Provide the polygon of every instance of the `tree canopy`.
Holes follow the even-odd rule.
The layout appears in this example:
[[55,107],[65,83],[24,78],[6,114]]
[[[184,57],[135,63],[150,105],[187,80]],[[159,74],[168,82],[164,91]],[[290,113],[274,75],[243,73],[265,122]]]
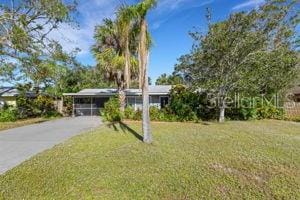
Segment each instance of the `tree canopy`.
[[164,73],[158,77],[155,83],[157,85],[173,85],[182,84],[184,83],[183,78],[179,75],[174,74],[170,75],[168,75],[165,73]]
[[[295,1],[269,1],[259,8],[248,12],[242,12],[231,14],[227,20],[208,25],[208,31],[205,35],[195,32],[190,34],[195,39],[195,44],[189,54],[183,56],[179,59],[179,63],[176,67],[176,71],[196,88],[203,88],[215,93],[217,98],[220,109],[220,121],[224,121],[224,116],[226,105],[226,98],[236,92],[241,92],[255,94],[268,94],[278,92],[291,84],[295,79],[299,71],[297,67],[298,60],[295,49],[296,47],[295,43],[296,33],[295,28],[298,22],[298,13],[293,13]],[[210,19],[210,12],[208,16]]]
[[1,3],[0,8],[0,63],[1,67],[0,74],[1,78],[8,78],[5,80],[19,80],[18,78],[30,79],[32,81],[36,84],[51,77],[54,71],[53,67],[58,63],[70,61],[67,54],[62,49],[61,45],[56,41],[49,37],[49,33],[58,28],[59,24],[71,22],[71,12],[75,10],[76,6],[76,2],[69,1],[69,3],[65,3],[61,0],[34,0],[18,1],[12,0],[6,3]]

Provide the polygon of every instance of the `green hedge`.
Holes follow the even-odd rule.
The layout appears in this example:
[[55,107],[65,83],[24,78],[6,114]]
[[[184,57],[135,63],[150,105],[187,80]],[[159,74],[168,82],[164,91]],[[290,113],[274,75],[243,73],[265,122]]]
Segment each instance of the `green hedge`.
[[13,108],[3,108],[5,109],[1,109],[0,112],[0,122],[13,122],[17,120],[18,119],[17,110]]
[[[188,121],[193,121],[193,122],[205,120],[213,120],[217,119],[219,112],[217,107],[212,106],[207,93],[203,92],[194,92],[190,89],[182,85],[178,85],[173,87],[170,93],[170,100],[169,105],[163,109],[160,109],[156,107],[150,107],[150,118],[154,121],[179,121],[183,122]],[[233,120],[270,119],[284,119],[285,114],[283,109],[277,107],[271,103],[262,103],[261,100],[257,100],[253,106],[253,102],[243,102],[244,105],[238,108],[227,108],[225,114],[226,118]],[[123,119],[138,120],[142,120],[142,111],[140,110],[135,111],[132,107],[127,107],[123,113],[120,112],[120,104],[118,98],[114,97],[109,100],[105,105],[105,107],[102,113],[106,120],[111,121],[120,121]]]
[[[109,99],[109,101],[105,103],[104,109],[102,110],[101,114],[104,118],[106,120],[110,122],[116,122],[120,121],[124,119],[133,120],[139,121],[142,120],[142,111],[140,110],[136,110],[136,111],[131,107],[129,106],[125,108],[124,114],[123,115],[120,111],[120,105],[118,97],[114,97]],[[167,109],[160,109],[156,107],[150,107],[150,116],[151,120],[156,121],[177,121],[179,120],[175,115],[168,112]]]

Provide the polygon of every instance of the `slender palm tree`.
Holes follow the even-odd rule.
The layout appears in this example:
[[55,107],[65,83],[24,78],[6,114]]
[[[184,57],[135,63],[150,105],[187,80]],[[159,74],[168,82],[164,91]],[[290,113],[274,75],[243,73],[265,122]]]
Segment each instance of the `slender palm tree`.
[[[116,22],[110,19],[104,19],[102,25],[96,27],[95,33],[94,37],[97,43],[93,47],[93,51],[98,64],[98,69],[105,74],[105,78],[109,81],[114,82],[117,86],[118,90],[118,94],[120,102],[120,109],[123,113],[125,106],[125,88],[126,83],[124,74],[125,72],[124,68],[126,59],[123,52],[124,52],[121,39],[124,38],[120,35],[121,31],[118,28],[118,26]],[[135,70],[137,65],[136,59],[130,55],[129,60],[129,64],[130,68],[129,71],[133,71],[132,75],[135,74],[137,70]]]
[[128,89],[130,87],[131,77],[131,72],[130,67],[131,69],[130,62],[131,57],[130,46],[130,35],[133,31],[134,27],[133,18],[134,20],[134,7],[132,6],[122,5],[117,12],[117,18],[116,22],[118,31],[120,38],[120,44],[122,48],[122,52],[124,57],[125,57],[125,64],[124,73],[125,87]]
[[144,136],[143,141],[146,143],[152,143],[153,140],[150,126],[149,103],[149,94],[148,71],[148,64],[150,44],[151,44],[150,35],[148,31],[148,27],[146,17],[149,10],[153,8],[156,4],[156,0],[144,0],[136,5],[135,8],[137,19],[140,29],[138,44],[138,50],[139,72],[139,85],[142,90],[143,106],[143,123],[142,121],[143,128],[143,132]]

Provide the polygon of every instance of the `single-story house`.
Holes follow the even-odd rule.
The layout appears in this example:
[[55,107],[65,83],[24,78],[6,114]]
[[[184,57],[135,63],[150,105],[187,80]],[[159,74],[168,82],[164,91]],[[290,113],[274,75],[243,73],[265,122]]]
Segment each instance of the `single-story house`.
[[[11,106],[16,106],[16,102],[18,95],[19,97],[20,92],[14,87],[0,87],[0,107],[4,106],[5,104]],[[36,96],[34,92],[27,92],[26,95],[27,97],[31,97],[34,98]]]
[[[110,97],[116,96],[118,93],[117,89],[84,89],[77,93],[66,93],[62,95],[74,98],[73,99],[73,116],[97,115],[99,115],[100,109],[104,107],[104,104],[108,101]],[[149,86],[149,94],[150,106],[155,106],[159,108],[162,108],[169,103],[169,94],[172,86],[166,85],[168,86],[159,85],[157,86]],[[142,91],[139,89],[125,89],[126,99],[126,106],[130,106],[136,110],[142,109]]]

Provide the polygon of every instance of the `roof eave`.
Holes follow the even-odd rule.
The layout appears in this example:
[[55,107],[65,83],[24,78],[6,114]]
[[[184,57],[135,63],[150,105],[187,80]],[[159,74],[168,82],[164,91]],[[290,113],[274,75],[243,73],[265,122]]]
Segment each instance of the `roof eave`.
[[[63,93],[63,96],[113,96],[118,94],[116,93],[106,93],[100,94],[84,93]],[[149,93],[149,95],[169,95],[169,93],[161,92],[159,93]],[[127,92],[126,95],[141,96],[142,94],[141,92],[137,93],[131,93]]]

